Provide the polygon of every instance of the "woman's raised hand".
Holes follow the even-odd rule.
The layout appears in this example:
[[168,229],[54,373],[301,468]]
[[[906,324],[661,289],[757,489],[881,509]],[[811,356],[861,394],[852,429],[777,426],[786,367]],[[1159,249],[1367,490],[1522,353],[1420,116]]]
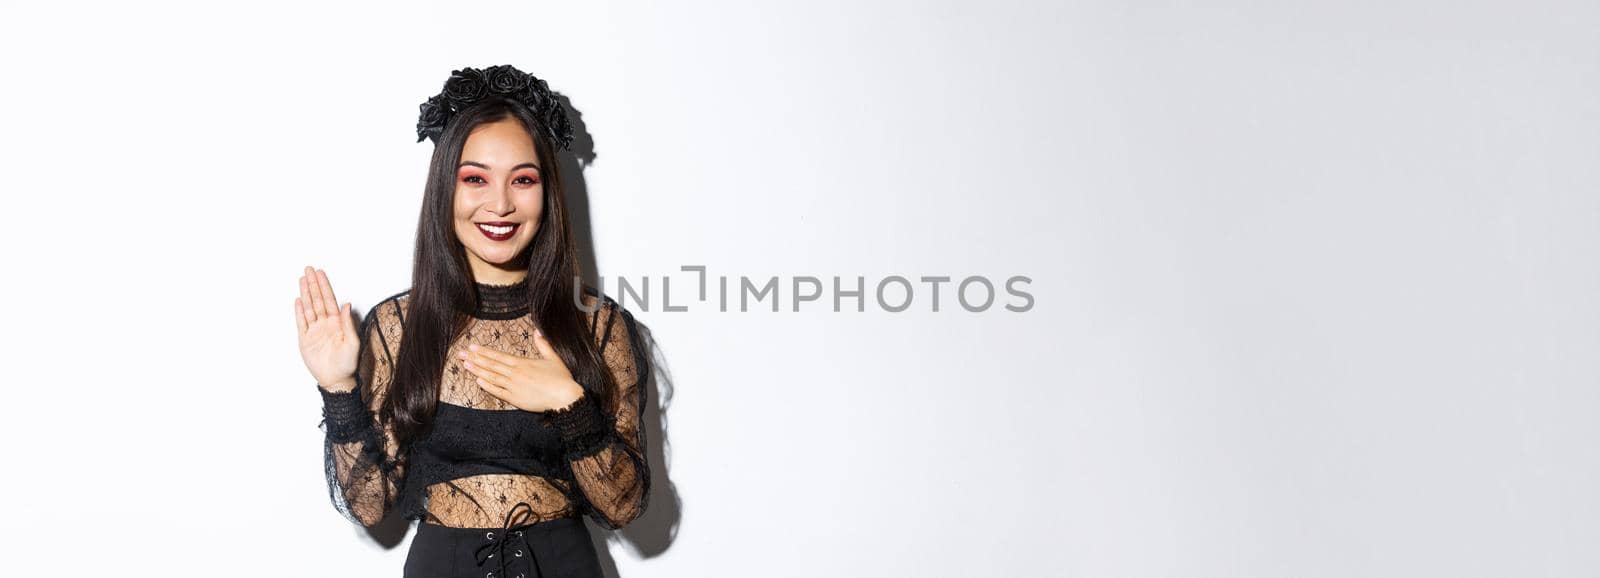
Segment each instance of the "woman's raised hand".
[[295,301],[295,316],[298,333],[299,348],[304,362],[319,386],[331,392],[345,392],[354,390],[360,342],[357,330],[351,317],[348,303],[341,304],[336,300],[329,280],[322,270],[306,266],[304,275],[299,278],[300,295]]

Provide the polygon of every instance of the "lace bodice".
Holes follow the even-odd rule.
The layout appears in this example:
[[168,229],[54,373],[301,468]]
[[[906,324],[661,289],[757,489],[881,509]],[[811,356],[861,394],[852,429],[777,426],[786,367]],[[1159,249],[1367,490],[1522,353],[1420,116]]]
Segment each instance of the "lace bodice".
[[455,355],[473,343],[526,357],[537,357],[525,280],[512,285],[476,284],[478,300],[466,329],[450,346],[440,385],[440,398],[431,430],[400,457],[393,434],[374,419],[387,391],[409,306],[409,289],[375,304],[360,324],[363,340],[355,391],[340,394],[319,388],[324,401],[325,468],[334,507],[352,521],[370,527],[394,510],[407,519],[453,527],[499,527],[512,507],[524,502],[534,509],[531,521],[588,515],[605,528],[620,528],[645,510],[649,479],[641,417],[650,365],[631,314],[605,295],[583,295],[591,335],[619,389],[608,408],[587,392],[569,407],[547,412],[528,412],[505,403],[483,390]]

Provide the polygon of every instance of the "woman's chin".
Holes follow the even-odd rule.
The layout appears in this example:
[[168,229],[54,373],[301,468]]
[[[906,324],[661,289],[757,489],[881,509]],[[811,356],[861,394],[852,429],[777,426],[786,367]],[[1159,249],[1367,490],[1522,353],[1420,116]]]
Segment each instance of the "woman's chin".
[[489,264],[500,267],[504,267],[510,264],[513,259],[520,253],[520,250],[513,250],[513,247],[503,247],[485,248],[481,250],[472,251],[482,261]]

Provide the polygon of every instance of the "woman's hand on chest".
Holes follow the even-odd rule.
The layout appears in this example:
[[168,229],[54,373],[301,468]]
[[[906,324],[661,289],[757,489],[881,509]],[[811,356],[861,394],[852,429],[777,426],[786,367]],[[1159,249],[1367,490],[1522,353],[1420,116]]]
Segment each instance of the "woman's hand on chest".
[[569,370],[541,333],[536,330],[534,340],[541,358],[534,359],[475,344],[458,353],[458,359],[464,367],[475,375],[477,385],[488,393],[522,410],[533,412],[541,412],[567,407],[583,394],[581,386],[573,379]]

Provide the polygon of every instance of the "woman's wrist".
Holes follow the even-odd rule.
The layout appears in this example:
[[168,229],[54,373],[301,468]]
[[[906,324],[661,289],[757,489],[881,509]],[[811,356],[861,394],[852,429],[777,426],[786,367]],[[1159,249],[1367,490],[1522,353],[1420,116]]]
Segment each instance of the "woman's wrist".
[[318,387],[323,390],[332,393],[348,393],[354,390],[357,386],[357,382],[354,377],[325,384],[318,382]]
[[601,408],[594,398],[586,391],[580,391],[580,395],[566,406],[547,412],[549,418],[565,445],[571,450],[585,450],[601,443],[608,431]]
[[318,390],[323,402],[323,424],[330,439],[336,443],[342,443],[358,439],[362,430],[370,425],[370,412],[357,390],[341,392],[330,391],[319,386]]

